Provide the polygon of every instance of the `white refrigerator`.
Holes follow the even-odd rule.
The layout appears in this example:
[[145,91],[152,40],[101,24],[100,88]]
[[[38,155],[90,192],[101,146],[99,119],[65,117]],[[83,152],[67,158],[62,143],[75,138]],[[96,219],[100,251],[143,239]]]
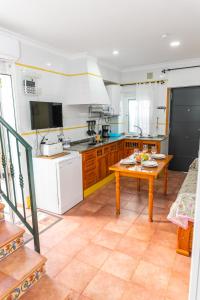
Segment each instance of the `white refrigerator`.
[[82,157],[80,153],[75,151],[73,151],[65,156],[58,158],[52,159],[37,157],[33,159],[34,171],[35,184],[36,196],[37,207],[44,210],[54,213],[59,214],[63,214],[78,203],[83,200],[82,168]]

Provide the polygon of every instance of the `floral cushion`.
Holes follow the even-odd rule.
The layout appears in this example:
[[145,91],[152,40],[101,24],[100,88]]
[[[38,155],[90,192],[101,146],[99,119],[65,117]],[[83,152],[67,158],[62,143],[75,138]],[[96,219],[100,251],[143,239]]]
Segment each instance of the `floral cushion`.
[[189,228],[188,227],[188,221],[193,221],[194,220],[195,208],[196,188],[198,171],[198,161],[196,158],[191,165],[189,169],[189,171],[182,185],[177,197],[176,201],[171,206],[169,214],[167,218],[172,222],[185,229]]

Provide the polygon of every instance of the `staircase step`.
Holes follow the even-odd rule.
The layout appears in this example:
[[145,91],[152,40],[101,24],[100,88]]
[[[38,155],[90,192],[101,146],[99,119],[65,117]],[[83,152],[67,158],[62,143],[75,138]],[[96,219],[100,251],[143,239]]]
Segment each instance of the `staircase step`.
[[1,202],[0,203],[0,211],[4,210],[5,205]]
[[[44,265],[46,261],[46,258],[36,252],[25,246],[23,246],[17,250],[5,259],[0,262],[0,299],[7,300],[14,299],[18,299],[34,284],[40,279],[44,272]],[[2,277],[4,280],[1,280],[1,275]]]
[[4,204],[0,202],[0,220],[3,220],[4,218],[4,209],[5,205]]
[[17,249],[23,244],[23,235],[25,231],[21,228],[17,226],[6,221],[1,221],[0,224],[0,261],[12,253]]

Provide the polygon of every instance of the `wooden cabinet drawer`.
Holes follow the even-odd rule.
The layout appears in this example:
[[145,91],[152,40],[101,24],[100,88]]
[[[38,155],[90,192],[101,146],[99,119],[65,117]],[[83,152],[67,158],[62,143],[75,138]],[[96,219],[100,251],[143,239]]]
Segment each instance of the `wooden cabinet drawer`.
[[123,150],[124,148],[124,143],[125,142],[121,141],[117,143],[117,149],[119,150]]
[[103,156],[104,155],[103,146],[102,148],[98,148],[96,151],[96,156],[99,157]]
[[94,150],[87,152],[83,153],[83,161],[86,161],[91,159],[95,159],[96,157],[96,150]]
[[104,152],[103,150],[105,156],[107,154],[110,152],[110,146],[104,146],[103,148]]
[[84,164],[83,165],[84,170],[86,170],[95,169],[96,167],[96,160],[94,157],[93,159],[85,160]]
[[86,171],[84,174],[84,179],[83,177],[84,185],[84,189],[89,187],[96,183],[97,181],[97,179],[96,170],[88,170],[90,171]]
[[130,140],[126,140],[125,143],[125,149],[132,149],[139,148],[140,150],[141,146],[141,142],[140,141]]
[[111,151],[116,151],[117,149],[117,143],[114,143],[110,145],[110,151],[113,152]]

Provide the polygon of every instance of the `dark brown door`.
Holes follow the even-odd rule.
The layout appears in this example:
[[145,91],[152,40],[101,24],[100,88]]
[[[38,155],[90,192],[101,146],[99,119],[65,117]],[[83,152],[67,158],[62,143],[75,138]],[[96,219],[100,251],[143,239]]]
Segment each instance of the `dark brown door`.
[[174,170],[183,171],[188,171],[189,166],[194,159],[198,156],[199,145],[200,131],[200,87],[187,87],[183,88],[176,88],[172,89],[171,105],[170,114],[170,125],[169,148],[169,154],[175,155],[170,165],[170,169]]

